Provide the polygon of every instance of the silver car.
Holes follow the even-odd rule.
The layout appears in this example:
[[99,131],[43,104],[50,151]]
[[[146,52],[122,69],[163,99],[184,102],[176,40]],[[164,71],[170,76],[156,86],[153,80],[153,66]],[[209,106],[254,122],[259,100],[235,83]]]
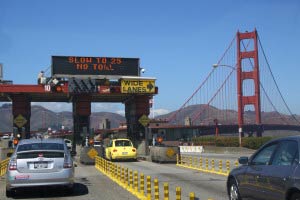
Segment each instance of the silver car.
[[63,139],[25,139],[20,141],[10,159],[7,170],[6,177],[6,196],[10,197],[15,194],[16,190],[19,188],[41,186],[64,186],[68,192],[72,192],[74,183],[74,168],[72,159],[69,151]]

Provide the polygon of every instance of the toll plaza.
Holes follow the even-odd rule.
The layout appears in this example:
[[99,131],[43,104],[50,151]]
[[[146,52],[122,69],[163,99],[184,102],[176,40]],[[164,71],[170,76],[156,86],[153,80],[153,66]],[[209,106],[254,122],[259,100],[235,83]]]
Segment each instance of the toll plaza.
[[31,102],[61,102],[72,103],[74,131],[72,150],[75,151],[75,144],[83,131],[89,132],[90,126],[91,102],[106,102],[123,103],[125,106],[125,113],[128,137],[134,141],[140,141],[145,139],[145,127],[138,121],[142,115],[148,116],[150,111],[149,101],[154,95],[158,94],[158,88],[155,84],[156,78],[152,77],[141,77],[140,58],[104,57],[89,57],[67,56],[52,56],[51,77],[42,77],[36,85],[28,85],[8,83],[4,81],[0,82],[0,102],[12,102],[13,123],[15,134],[19,134],[23,138],[30,138],[30,132]]

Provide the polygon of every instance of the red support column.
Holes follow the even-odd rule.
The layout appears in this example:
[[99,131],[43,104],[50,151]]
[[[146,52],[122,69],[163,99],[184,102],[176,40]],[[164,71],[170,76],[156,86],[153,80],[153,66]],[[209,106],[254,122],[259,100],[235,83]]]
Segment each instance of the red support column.
[[[260,86],[259,69],[258,54],[257,31],[242,33],[238,32],[237,35],[237,87],[238,109],[238,125],[240,130],[242,130],[244,123],[244,109],[246,105],[253,105],[255,110],[256,122],[257,126],[261,124],[261,118],[260,95]],[[243,81],[247,79],[252,79],[254,82],[255,92],[253,96],[244,96],[243,91]],[[241,41],[245,39],[253,40],[254,44],[254,50],[249,51],[241,49]],[[243,71],[243,59],[253,59],[253,70],[248,72]]]
[[30,138],[30,127],[31,107],[31,102],[28,96],[27,96],[23,94],[14,94],[16,95],[11,95],[12,101],[13,122],[13,126],[17,128],[18,132],[21,136],[22,139],[26,138],[26,139]]
[[[76,143],[79,138],[80,138],[80,134],[86,131],[86,134],[90,135],[89,134],[90,121],[91,109],[91,96],[90,96],[86,94],[84,95],[79,95],[73,96],[73,121],[74,127],[73,138],[72,151],[76,152]],[[85,137],[81,139],[85,140]]]
[[138,95],[133,97],[125,103],[125,115],[127,122],[127,126],[128,134],[129,138],[133,140],[133,141],[140,140],[144,138],[145,137],[139,134],[141,133],[145,134],[145,129],[139,122],[140,117],[145,114],[147,117],[150,113],[150,108],[149,101],[150,97],[146,95]]

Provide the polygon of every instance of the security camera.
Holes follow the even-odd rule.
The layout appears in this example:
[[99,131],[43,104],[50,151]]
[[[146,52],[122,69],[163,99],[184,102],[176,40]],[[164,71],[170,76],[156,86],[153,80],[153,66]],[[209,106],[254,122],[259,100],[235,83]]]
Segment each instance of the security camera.
[[141,68],[140,71],[141,73],[145,73],[146,70],[143,68]]

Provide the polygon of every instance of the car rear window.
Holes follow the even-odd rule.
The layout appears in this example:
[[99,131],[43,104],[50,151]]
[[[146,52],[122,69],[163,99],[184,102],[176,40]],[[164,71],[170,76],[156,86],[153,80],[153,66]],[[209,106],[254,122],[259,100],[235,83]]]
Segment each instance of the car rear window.
[[31,144],[27,144],[19,145],[17,151],[18,152],[26,151],[39,150],[64,150],[64,145],[60,143],[29,143]]
[[64,153],[62,152],[28,152],[24,153],[21,153],[17,154],[17,159],[25,159],[41,157],[48,158],[64,158]]
[[127,140],[119,140],[115,141],[115,146],[132,146],[131,142]]

